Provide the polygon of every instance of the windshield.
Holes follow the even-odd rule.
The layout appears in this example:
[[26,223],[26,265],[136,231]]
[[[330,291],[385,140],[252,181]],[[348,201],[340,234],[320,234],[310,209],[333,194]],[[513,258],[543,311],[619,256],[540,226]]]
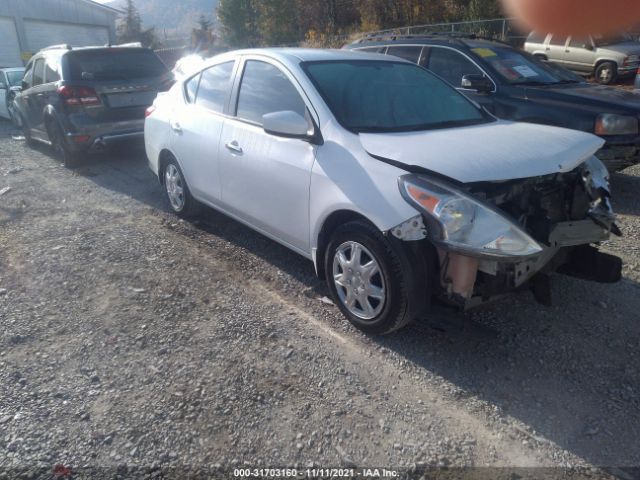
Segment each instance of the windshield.
[[144,49],[138,49],[110,48],[112,49],[79,51],[68,54],[71,80],[133,80],[161,76],[169,71],[152,51]]
[[492,119],[449,85],[422,68],[412,64],[387,61],[350,60],[340,61],[307,62],[302,66],[342,127],[354,132],[395,132],[424,130],[476,124],[488,122]]
[[484,47],[471,49],[475,54],[483,58],[503,80],[512,85],[549,85],[561,83],[578,83],[582,81],[580,78],[560,67],[553,66],[541,61],[530,55],[513,49],[501,47]]
[[604,46],[613,45],[625,42],[631,41],[633,40],[629,35],[625,34],[608,34],[606,35],[594,35],[593,39],[596,46]]
[[17,71],[7,71],[6,73],[9,84],[9,86],[16,86],[20,85],[24,74],[24,71],[19,70]]

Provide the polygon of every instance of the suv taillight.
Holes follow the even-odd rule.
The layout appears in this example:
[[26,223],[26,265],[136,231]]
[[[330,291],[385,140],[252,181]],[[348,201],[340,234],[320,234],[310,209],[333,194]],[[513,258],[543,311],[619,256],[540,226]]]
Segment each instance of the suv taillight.
[[58,88],[58,93],[62,96],[64,104],[73,106],[80,105],[87,106],[100,105],[101,101],[95,90],[91,87],[77,86],[62,86]]

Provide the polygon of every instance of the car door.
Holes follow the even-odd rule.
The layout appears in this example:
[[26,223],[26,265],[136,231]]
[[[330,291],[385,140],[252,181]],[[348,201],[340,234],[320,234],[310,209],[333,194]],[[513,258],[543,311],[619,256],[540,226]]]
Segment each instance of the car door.
[[552,61],[559,64],[564,65],[565,59],[565,51],[568,38],[563,35],[552,35],[547,45],[546,49],[546,53],[548,60]]
[[0,71],[0,117],[9,118],[7,107],[7,98],[8,94],[9,84],[8,80],[4,71]]
[[590,37],[586,36],[587,37],[571,37],[568,42],[565,50],[564,59],[564,66],[572,70],[583,72],[591,72],[595,64],[596,57],[595,48]]
[[451,48],[436,46],[430,46],[428,52],[422,55],[426,56],[425,63],[426,68],[442,78],[448,82],[466,96],[475,101],[491,112],[495,111],[493,93],[480,93],[474,90],[462,88],[462,77],[466,75],[481,75],[490,78],[479,66],[468,57],[460,52]]
[[33,69],[33,74],[31,82],[31,88],[28,89],[26,100],[26,106],[27,120],[34,136],[39,138],[46,139],[46,135],[44,131],[44,108],[43,101],[45,96],[44,75],[45,62],[44,58],[39,58],[34,62]]
[[207,68],[187,81],[183,93],[183,101],[179,103],[171,117],[170,124],[172,132],[171,147],[183,171],[184,176],[193,196],[198,199],[210,203],[217,204],[221,197],[221,184],[219,166],[219,144],[232,83],[235,61],[231,60]]
[[312,129],[310,105],[303,91],[291,74],[275,61],[258,57],[247,57],[243,62],[242,73],[234,103],[233,116],[225,120],[221,141],[220,160],[223,204],[229,211],[256,228],[301,252],[309,253],[309,197],[310,175],[315,156],[315,146],[302,139],[279,137],[266,133],[262,127],[262,115],[279,111],[293,111],[307,118]]

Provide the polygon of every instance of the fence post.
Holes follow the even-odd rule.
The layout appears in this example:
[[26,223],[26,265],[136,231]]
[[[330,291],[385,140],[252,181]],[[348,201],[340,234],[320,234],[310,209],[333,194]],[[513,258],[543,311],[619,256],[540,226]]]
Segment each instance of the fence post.
[[502,40],[505,41],[506,41],[506,24],[507,20],[505,19],[503,19],[502,32]]

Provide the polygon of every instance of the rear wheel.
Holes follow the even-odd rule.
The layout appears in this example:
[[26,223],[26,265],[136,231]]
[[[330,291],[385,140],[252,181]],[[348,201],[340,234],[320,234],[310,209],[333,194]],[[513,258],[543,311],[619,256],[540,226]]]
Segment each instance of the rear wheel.
[[167,199],[172,211],[178,215],[186,218],[196,216],[199,212],[199,204],[192,196],[187,185],[180,167],[175,159],[170,159],[165,166],[163,170],[163,182]]
[[368,333],[387,334],[403,327],[413,319],[409,309],[410,279],[403,269],[401,255],[377,229],[365,221],[353,221],[339,227],[332,235],[325,256],[325,267],[327,283],[335,302],[341,311],[354,326]]
[[612,62],[603,62],[596,67],[595,73],[595,77],[597,82],[602,84],[607,85],[615,81],[617,77],[617,65]]
[[55,156],[63,163],[65,167],[70,168],[77,166],[81,159],[81,157],[79,153],[71,151],[68,146],[62,129],[58,123],[52,120],[48,124],[47,129]]

